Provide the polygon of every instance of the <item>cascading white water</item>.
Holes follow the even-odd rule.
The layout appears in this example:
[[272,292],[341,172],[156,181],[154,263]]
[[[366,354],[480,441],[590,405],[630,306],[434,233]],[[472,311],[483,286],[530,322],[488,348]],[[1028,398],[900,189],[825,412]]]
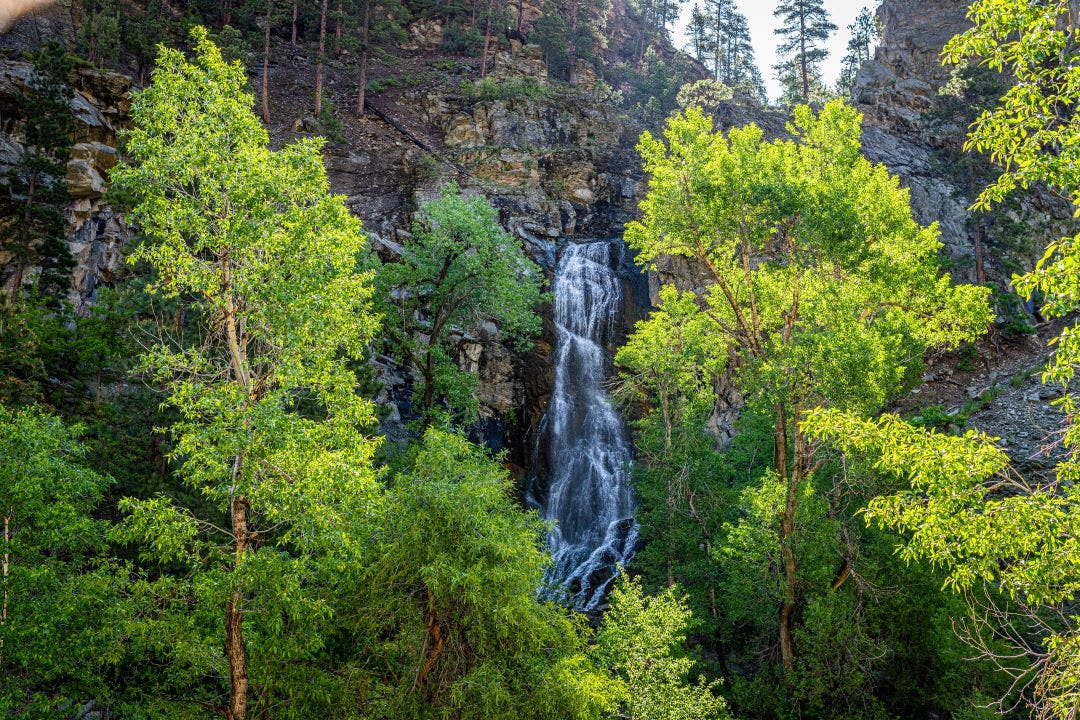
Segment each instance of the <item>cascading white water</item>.
[[619,566],[631,560],[638,530],[632,518],[633,500],[630,484],[631,451],[625,428],[602,384],[611,363],[602,343],[610,336],[622,301],[619,280],[612,267],[613,242],[594,242],[567,245],[557,266],[554,281],[556,335],[553,392],[545,420],[549,474],[547,497],[540,503],[542,518],[557,523],[548,538],[554,559],[548,581],[567,590],[572,604],[583,611],[593,609],[600,603]]

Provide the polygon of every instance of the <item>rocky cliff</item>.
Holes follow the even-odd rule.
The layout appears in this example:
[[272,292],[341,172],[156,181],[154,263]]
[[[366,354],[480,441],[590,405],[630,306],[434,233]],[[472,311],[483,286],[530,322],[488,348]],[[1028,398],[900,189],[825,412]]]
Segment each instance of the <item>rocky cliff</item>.
[[[399,256],[417,207],[451,179],[467,192],[484,194],[499,209],[501,222],[549,273],[553,271],[561,245],[579,238],[618,238],[645,188],[634,144],[644,127],[618,108],[612,90],[583,67],[576,86],[550,81],[538,47],[505,40],[496,48],[492,83],[477,83],[473,60],[444,54],[438,47],[444,29],[432,19],[414,23],[394,63],[376,64],[363,118],[341,110],[341,135],[327,146],[326,163],[333,186],[363,220],[373,246],[386,262]],[[976,187],[959,179],[946,160],[962,144],[963,126],[944,124],[935,114],[953,73],[938,60],[945,41],[965,27],[965,5],[941,0],[884,0],[877,12],[884,32],[874,58],[861,69],[853,93],[864,118],[865,155],[898,173],[911,190],[913,210],[922,223],[939,222],[954,276],[974,281],[981,273],[1005,286],[1012,270],[1029,266],[1036,252],[1068,222],[1068,215],[1045,193],[1032,193],[993,222],[974,218],[967,210]],[[78,72],[72,111],[79,120],[79,136],[67,174],[74,201],[68,211],[69,246],[77,262],[70,298],[78,308],[93,301],[95,286],[115,280],[128,230],[102,198],[107,171],[116,160],[116,131],[124,122],[130,84],[122,75],[85,69]],[[494,447],[511,447],[514,462],[524,467],[551,389],[551,322],[530,353],[514,353],[503,345],[496,327],[462,328],[454,335],[458,362],[480,376],[481,423],[474,430]],[[319,130],[316,120],[307,116],[314,74],[310,55],[281,43],[270,64],[271,134],[276,145]],[[619,269],[628,301],[619,323],[623,332],[648,310],[651,290],[668,281],[695,288],[703,281],[688,263],[665,262],[646,284],[627,256]],[[26,63],[8,60],[0,72],[0,116],[10,119],[0,131],[0,175],[19,156],[21,139],[12,99],[24,90],[31,71]],[[386,388],[381,399],[393,408],[384,429],[400,436],[412,378],[386,358],[376,358]],[[784,135],[785,113],[731,101],[715,109],[718,127],[757,122],[772,136]],[[38,18],[18,26],[0,44],[28,45],[41,35],[71,33],[71,24],[61,3],[56,18]],[[354,106],[355,68],[346,59],[327,68],[327,91],[337,109]],[[615,57],[634,35],[634,20],[624,4],[613,3],[609,52]],[[723,437],[737,412],[737,399],[731,399],[714,417],[714,430]],[[990,361],[985,376],[955,381],[963,397],[989,383]],[[539,13],[537,3],[524,3],[526,24]],[[955,406],[967,400],[941,392],[942,402]],[[919,402],[937,397],[934,382]],[[1032,343],[1033,365],[1042,351]]]

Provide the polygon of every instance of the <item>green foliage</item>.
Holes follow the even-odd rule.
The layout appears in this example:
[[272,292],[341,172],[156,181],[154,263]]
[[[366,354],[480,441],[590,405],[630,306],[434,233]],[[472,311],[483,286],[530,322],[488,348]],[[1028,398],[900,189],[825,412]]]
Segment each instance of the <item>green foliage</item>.
[[[628,224],[627,240],[639,253],[639,261],[650,266],[661,253],[698,259],[709,270],[713,284],[706,294],[719,362],[728,346],[747,357],[741,365],[746,393],[760,392],[772,404],[796,389],[804,399],[819,393],[832,404],[873,411],[904,386],[926,345],[954,346],[977,335],[990,322],[986,288],[952,285],[947,275],[937,275],[937,228],[920,228],[911,218],[907,194],[882,166],[874,166],[859,155],[859,114],[839,103],[830,103],[817,118],[807,107],[798,109],[792,131],[799,141],[764,142],[757,126],[733,129],[728,137],[713,132],[711,122],[695,109],[673,119],[665,132],[666,143],[645,133],[639,147],[651,176],[649,193],[642,205],[643,221]],[[756,267],[748,269],[745,258],[756,257]],[[724,289],[745,288],[740,297]]]
[[377,277],[390,343],[399,360],[416,368],[423,379],[416,396],[421,412],[428,414],[439,404],[459,419],[470,422],[477,412],[473,377],[458,367],[451,356],[450,333],[452,329],[470,330],[485,322],[495,322],[506,336],[524,350],[542,325],[536,307],[549,298],[541,290],[543,275],[539,267],[525,256],[519,243],[498,225],[496,211],[483,196],[465,197],[452,182],[443,188],[440,197],[423,205],[400,262],[383,265]]
[[[370,403],[353,394],[357,380],[349,361],[361,356],[378,323],[369,309],[369,276],[356,270],[364,239],[340,197],[330,195],[317,140],[302,140],[279,151],[268,150],[268,136],[253,112],[242,65],[226,63],[203,29],[195,29],[195,62],[174,50],[162,50],[152,85],[136,95],[125,143],[128,159],[113,171],[113,181],[148,239],[130,257],[154,270],[150,293],[165,300],[188,298],[201,326],[194,342],[167,336],[143,353],[140,368],[167,389],[167,401],[179,414],[170,431],[176,444],[173,456],[187,485],[205,500],[202,507],[185,508],[166,497],[122,502],[128,518],[111,533],[115,540],[141,545],[143,561],[187,568],[177,581],[152,588],[185,598],[203,614],[216,607],[219,623],[242,622],[247,639],[242,658],[229,654],[230,673],[245,661],[251,681],[253,711],[291,697],[290,717],[330,704],[334,679],[311,661],[326,641],[330,611],[326,596],[342,568],[355,561],[362,522],[375,486],[371,460],[376,444],[361,432],[374,419]],[[221,636],[198,636],[198,655],[214,657]]]
[[697,683],[688,682],[694,661],[680,653],[691,619],[691,613],[685,602],[676,595],[674,588],[669,588],[654,597],[645,596],[639,581],[631,579],[624,572],[609,594],[611,605],[597,633],[595,653],[602,666],[610,668],[623,683],[621,716],[633,720],[717,720],[728,717],[725,701],[714,693],[719,684],[699,678]]
[[[986,599],[974,608],[975,628],[993,634],[1005,648],[988,649],[985,640],[976,638],[976,647],[993,658],[1020,651],[1036,666],[1030,701],[1039,718],[1067,718],[1076,700],[1075,618],[1040,609],[1073,600],[1079,591],[1078,556],[1075,551],[1077,494],[1074,486],[1058,486],[1026,481],[1010,467],[1008,455],[991,438],[972,430],[957,438],[911,426],[891,414],[869,422],[836,410],[817,410],[803,423],[809,435],[832,442],[854,459],[861,459],[883,474],[904,481],[900,490],[873,499],[866,510],[867,522],[901,531],[905,539],[897,551],[904,560],[924,560],[945,571],[945,585],[974,597],[977,588]],[[1004,593],[1005,601],[997,601],[984,587]],[[989,608],[993,622],[978,619]],[[1001,614],[1000,607],[1009,607],[1009,613]]]
[[318,119],[319,127],[327,139],[338,144],[345,141],[343,124],[332,101],[328,96],[324,96],[321,103],[320,112]]
[[16,116],[22,119],[22,136],[24,148],[16,165],[8,174],[4,196],[0,200],[4,212],[0,224],[0,250],[12,254],[13,277],[1,279],[9,290],[7,301],[14,301],[22,291],[32,268],[40,269],[34,287],[47,297],[59,297],[70,288],[70,272],[74,264],[66,243],[66,225],[63,213],[70,198],[66,182],[67,165],[74,139],[75,121],[70,109],[73,91],[68,82],[74,67],[73,60],[59,43],[52,41],[32,55],[33,73],[26,93],[19,95],[16,104]]
[[703,7],[694,4],[687,29],[693,54],[697,60],[712,70],[712,79],[737,90],[747,96],[762,100],[766,97],[760,71],[756,63],[747,19],[738,9],[733,0],[705,0]]
[[541,16],[536,22],[529,39],[541,46],[550,75],[557,78],[572,81],[576,80],[576,67],[579,60],[592,61],[598,50],[606,46],[605,28],[610,6],[609,0],[544,0],[541,9]]
[[684,85],[680,89],[677,96],[678,106],[684,110],[694,107],[701,108],[704,112],[709,113],[723,102],[729,100],[733,97],[733,90],[722,82],[715,80],[705,79]]
[[819,66],[829,53],[824,46],[830,36],[837,28],[831,21],[826,5],[822,0],[781,0],[774,11],[774,16],[781,19],[781,25],[773,31],[783,39],[776,51],[782,60],[774,66],[777,76],[786,87],[786,94],[794,94],[787,102],[796,101],[806,103],[816,99],[809,93],[812,78],[820,78]]
[[[668,583],[675,579],[674,561],[695,536],[712,561],[693,573],[706,584],[709,614],[730,648],[727,662],[754,669],[732,687],[738,706],[758,715],[780,714],[793,701],[820,717],[841,708],[855,716],[872,716],[877,702],[864,686],[880,671],[883,652],[873,623],[860,620],[858,603],[831,595],[844,585],[863,541],[848,525],[873,490],[868,478],[848,478],[817,454],[796,425],[806,408],[821,404],[870,415],[920,377],[922,353],[930,346],[954,347],[977,336],[992,319],[985,288],[955,285],[937,269],[937,230],[913,222],[906,192],[886,170],[863,159],[859,146],[860,115],[837,101],[816,114],[800,106],[789,130],[796,140],[766,142],[760,129],[750,125],[720,135],[698,108],[670,120],[663,141],[644,134],[639,146],[650,178],[641,221],[628,224],[626,238],[648,268],[662,256],[683,256],[702,268],[705,286],[694,296],[663,289],[660,310],[639,326],[617,358],[627,383],[647,402],[638,430],[645,517],[655,528],[642,531],[661,546],[642,554],[646,561],[666,561]],[[724,387],[720,421],[741,409],[751,434],[723,460],[708,462],[688,437],[711,409],[714,387]],[[773,667],[759,659],[776,653],[777,637],[782,664],[781,684]],[[837,651],[849,659],[838,669],[829,662]],[[735,476],[743,490],[715,486]],[[654,566],[648,576],[661,579],[665,570]]]
[[473,104],[520,97],[533,98],[543,98],[554,94],[554,89],[532,77],[515,77],[498,80],[490,77],[479,80],[462,82],[461,89],[467,101]]
[[538,544],[543,528],[535,513],[521,510],[512,498],[512,482],[500,463],[458,433],[431,428],[409,453],[401,471],[390,481],[382,521],[375,533],[374,562],[353,580],[361,601],[355,622],[370,651],[358,655],[366,685],[362,693],[373,700],[363,710],[369,718],[455,717],[464,719],[533,718],[596,718],[611,707],[616,687],[601,669],[587,665],[576,625],[555,605],[539,600],[536,593],[549,559]]
[[95,655],[103,650],[104,604],[109,602],[107,573],[93,562],[103,554],[104,523],[92,517],[110,480],[89,470],[83,462],[88,448],[80,441],[80,428],[66,426],[60,419],[35,407],[12,412],[0,405],[0,539],[0,557],[4,566],[0,581],[0,669],[5,679],[0,694],[0,713],[11,718],[60,717],[63,704],[104,689],[97,683],[93,667],[101,661]]
[[453,23],[445,28],[442,37],[442,49],[446,51],[466,55],[473,55],[478,52],[482,43],[482,37],[479,30],[475,27],[465,27],[461,24]]
[[852,23],[848,27],[849,38],[846,53],[842,61],[842,68],[837,83],[837,92],[842,97],[851,97],[852,87],[860,67],[871,58],[870,51],[872,46],[880,35],[880,30],[877,20],[868,8],[863,8]]

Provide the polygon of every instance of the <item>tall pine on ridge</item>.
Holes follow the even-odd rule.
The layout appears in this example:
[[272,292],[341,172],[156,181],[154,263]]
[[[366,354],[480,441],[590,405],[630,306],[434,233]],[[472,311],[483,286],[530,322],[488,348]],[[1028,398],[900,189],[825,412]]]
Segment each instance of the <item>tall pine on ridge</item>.
[[837,27],[833,24],[822,0],[781,0],[774,12],[774,16],[781,19],[782,25],[773,32],[784,39],[777,49],[782,59],[774,68],[782,81],[786,82],[793,72],[797,73],[797,79],[801,84],[801,101],[806,102],[810,101],[811,87],[814,79],[819,77],[819,65],[828,55],[828,50],[823,47],[829,36]]

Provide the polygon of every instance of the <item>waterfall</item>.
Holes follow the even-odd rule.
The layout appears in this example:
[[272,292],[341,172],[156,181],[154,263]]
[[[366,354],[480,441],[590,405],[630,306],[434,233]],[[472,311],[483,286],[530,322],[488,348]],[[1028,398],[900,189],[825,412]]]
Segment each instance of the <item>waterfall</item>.
[[633,501],[630,485],[631,450],[626,430],[602,384],[611,365],[603,344],[611,335],[622,301],[620,281],[612,267],[612,252],[622,244],[607,242],[592,242],[567,245],[556,268],[554,283],[556,333],[553,394],[544,420],[547,443],[549,478],[547,495],[540,503],[541,517],[556,523],[548,538],[554,561],[548,575],[549,584],[565,589],[572,604],[580,610],[592,610],[600,603],[616,573],[617,565],[630,561],[638,533],[632,517]]

